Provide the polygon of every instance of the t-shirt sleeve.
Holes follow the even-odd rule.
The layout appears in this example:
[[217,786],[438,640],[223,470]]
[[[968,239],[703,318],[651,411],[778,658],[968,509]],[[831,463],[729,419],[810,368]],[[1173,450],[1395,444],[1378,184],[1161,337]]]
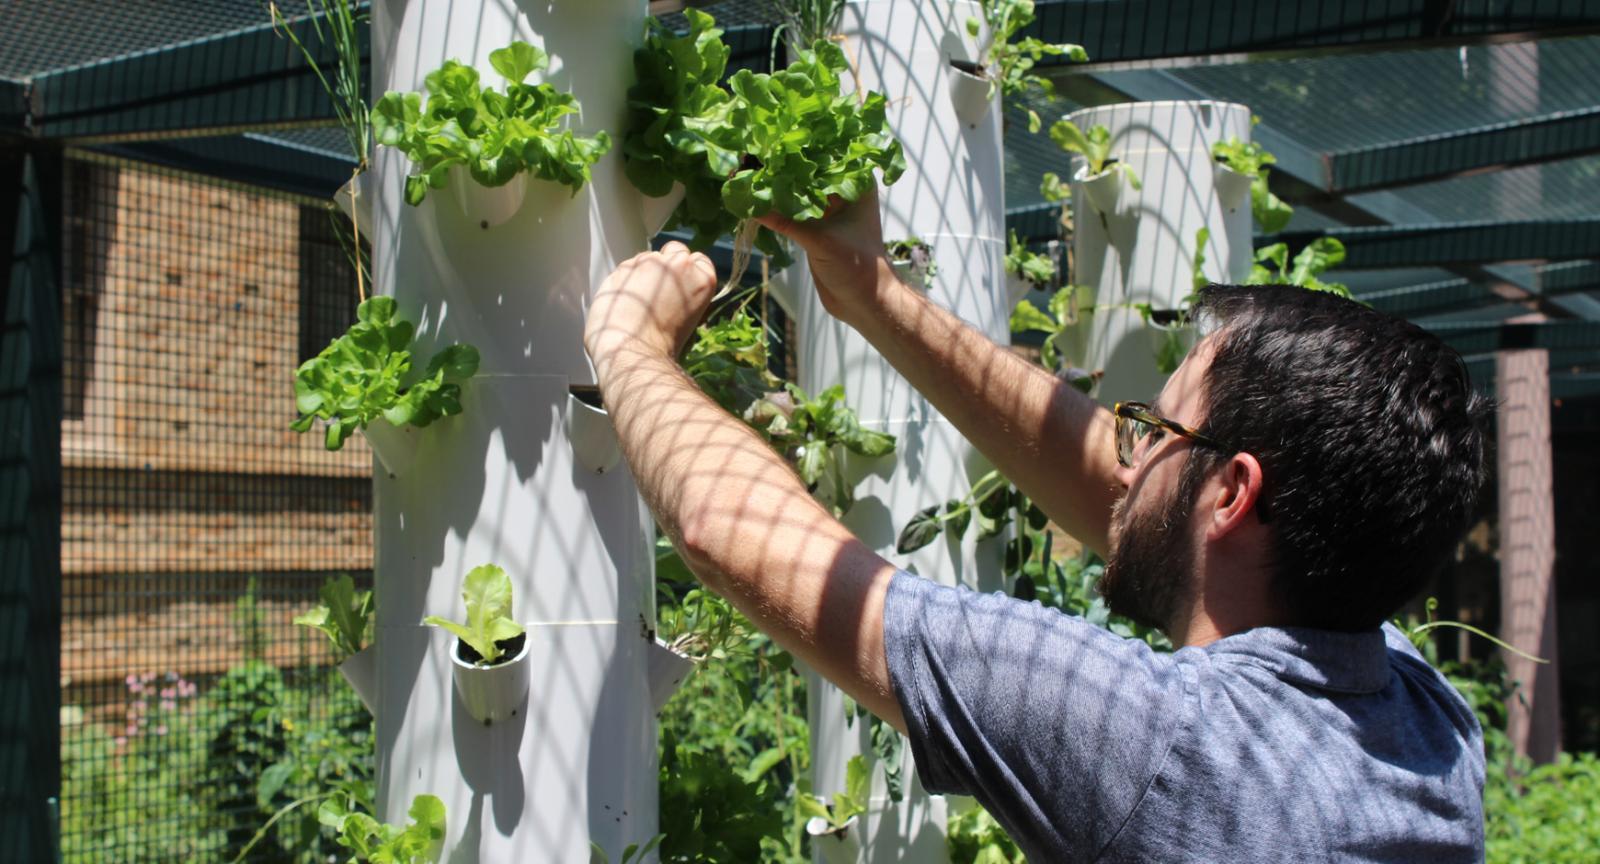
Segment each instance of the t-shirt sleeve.
[[1157,654],[1141,641],[1121,638],[1078,618],[1009,597],[941,586],[903,572],[895,575],[885,605],[885,648],[891,680],[905,718],[919,777],[929,791],[973,795],[998,819],[1032,859],[1091,858],[1104,849],[1137,806],[1187,714],[1182,671],[1171,655]]

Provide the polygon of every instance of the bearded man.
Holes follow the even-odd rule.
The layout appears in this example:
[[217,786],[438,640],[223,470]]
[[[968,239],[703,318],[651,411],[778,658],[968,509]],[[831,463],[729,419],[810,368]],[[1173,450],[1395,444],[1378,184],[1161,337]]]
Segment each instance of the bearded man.
[[597,291],[584,336],[626,457],[648,503],[694,573],[782,645],[909,737],[921,781],[931,791],[975,795],[1034,861],[1469,861],[1483,858],[1482,736],[1470,707],[1387,621],[1448,560],[1482,485],[1485,409],[1455,352],[1421,329],[1337,297],[1282,286],[1214,287],[1202,292],[1195,311],[1211,328],[1151,404],[1119,403],[1112,412],[989,340],[896,279],[883,251],[875,194],[811,224],[763,220],[804,247],[824,308],[856,329],[1065,531],[1108,558],[1100,590],[1113,610],[1164,630],[1178,650],[1166,655],[1035,603],[935,585],[899,570],[867,548],[810,497],[797,476],[757,435],[702,394],[673,361],[703,316],[718,282],[711,261],[677,244],[628,260]]

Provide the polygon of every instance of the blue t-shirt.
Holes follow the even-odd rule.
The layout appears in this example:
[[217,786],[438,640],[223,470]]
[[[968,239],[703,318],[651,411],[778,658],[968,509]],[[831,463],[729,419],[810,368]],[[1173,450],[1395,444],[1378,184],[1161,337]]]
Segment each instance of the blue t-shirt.
[[946,587],[900,572],[891,585],[885,607],[885,646],[892,683],[905,716],[919,777],[929,791],[976,796],[1034,862],[1081,861],[1177,862],[1482,861],[1484,748],[1476,718],[1461,696],[1391,627],[1359,633],[1263,627],[1166,655],[1035,603]]

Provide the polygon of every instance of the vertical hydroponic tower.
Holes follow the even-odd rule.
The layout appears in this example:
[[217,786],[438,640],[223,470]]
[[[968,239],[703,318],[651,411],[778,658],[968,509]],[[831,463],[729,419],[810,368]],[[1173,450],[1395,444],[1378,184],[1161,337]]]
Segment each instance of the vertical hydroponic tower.
[[[938,272],[928,289],[930,298],[998,341],[1006,340],[1009,308],[1005,297],[1003,167],[998,95],[981,85],[976,103],[960,101],[961,77],[950,61],[977,62],[984,33],[969,35],[967,21],[983,18],[977,3],[853,2],[844,11],[841,26],[845,52],[854,64],[859,89],[883,92],[889,99],[889,124],[904,147],[908,170],[894,186],[881,189],[885,240],[918,238],[931,246]],[[920,509],[960,496],[989,468],[953,426],[856,332],[829,317],[802,278],[794,295],[800,384],[812,392],[840,383],[865,426],[898,436],[895,456],[872,461],[846,456],[851,478],[861,478],[856,503],[843,519],[863,541],[894,562],[944,584],[997,589],[1003,539],[977,544],[971,531],[961,543],[938,541],[907,557],[895,553],[896,534]],[[863,861],[945,860],[945,803],[920,789],[907,747],[903,757],[905,799],[897,804],[888,800],[882,770],[875,770],[871,798],[857,837]],[[840,691],[813,679],[810,708],[816,792],[826,794],[843,789],[846,760],[858,753],[872,754],[868,719],[848,720]]]
[[[605,427],[573,434],[572,424],[593,421],[570,388],[594,382],[580,339],[590,290],[621,260],[645,248],[639,193],[625,180],[616,148],[594,166],[593,181],[578,192],[524,175],[503,190],[484,190],[459,174],[415,208],[402,202],[407,160],[394,150],[379,148],[373,174],[373,281],[418,325],[421,357],[450,342],[470,342],[482,352],[481,373],[464,387],[462,415],[406,435],[411,453],[375,472],[378,692],[379,813],[400,822],[414,794],[435,793],[447,805],[447,861],[587,861],[592,839],[618,858],[621,848],[657,832],[656,730],[646,695],[647,634],[653,629],[651,522],[625,466],[606,448]],[[381,0],[372,9],[373,97],[387,90],[421,91],[425,75],[450,58],[476,66],[484,82],[502,86],[488,54],[518,38],[542,47],[552,58],[543,80],[575,94],[583,108],[571,124],[580,135],[605,130],[617,140],[645,10],[642,0],[531,4]],[[487,726],[473,719],[453,692],[450,634],[420,624],[430,614],[463,620],[462,578],[470,568],[490,562],[503,566],[514,584],[514,616],[528,627],[530,693],[512,718]]]

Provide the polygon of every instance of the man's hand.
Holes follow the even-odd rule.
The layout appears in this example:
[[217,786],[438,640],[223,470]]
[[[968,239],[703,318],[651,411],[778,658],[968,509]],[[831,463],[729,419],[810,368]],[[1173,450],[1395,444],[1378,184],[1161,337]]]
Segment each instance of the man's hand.
[[879,298],[880,272],[888,272],[890,268],[884,249],[877,191],[875,185],[854,204],[835,199],[824,220],[796,222],[775,213],[759,218],[758,222],[795,241],[805,250],[809,267],[824,308],[833,316],[852,324],[871,314]]
[[627,348],[642,350],[671,358],[676,357],[700,323],[718,284],[715,268],[708,256],[691,252],[681,242],[667,243],[661,251],[641,253],[622,263],[601,285],[594,298],[586,320],[584,344],[599,371],[617,350]]

